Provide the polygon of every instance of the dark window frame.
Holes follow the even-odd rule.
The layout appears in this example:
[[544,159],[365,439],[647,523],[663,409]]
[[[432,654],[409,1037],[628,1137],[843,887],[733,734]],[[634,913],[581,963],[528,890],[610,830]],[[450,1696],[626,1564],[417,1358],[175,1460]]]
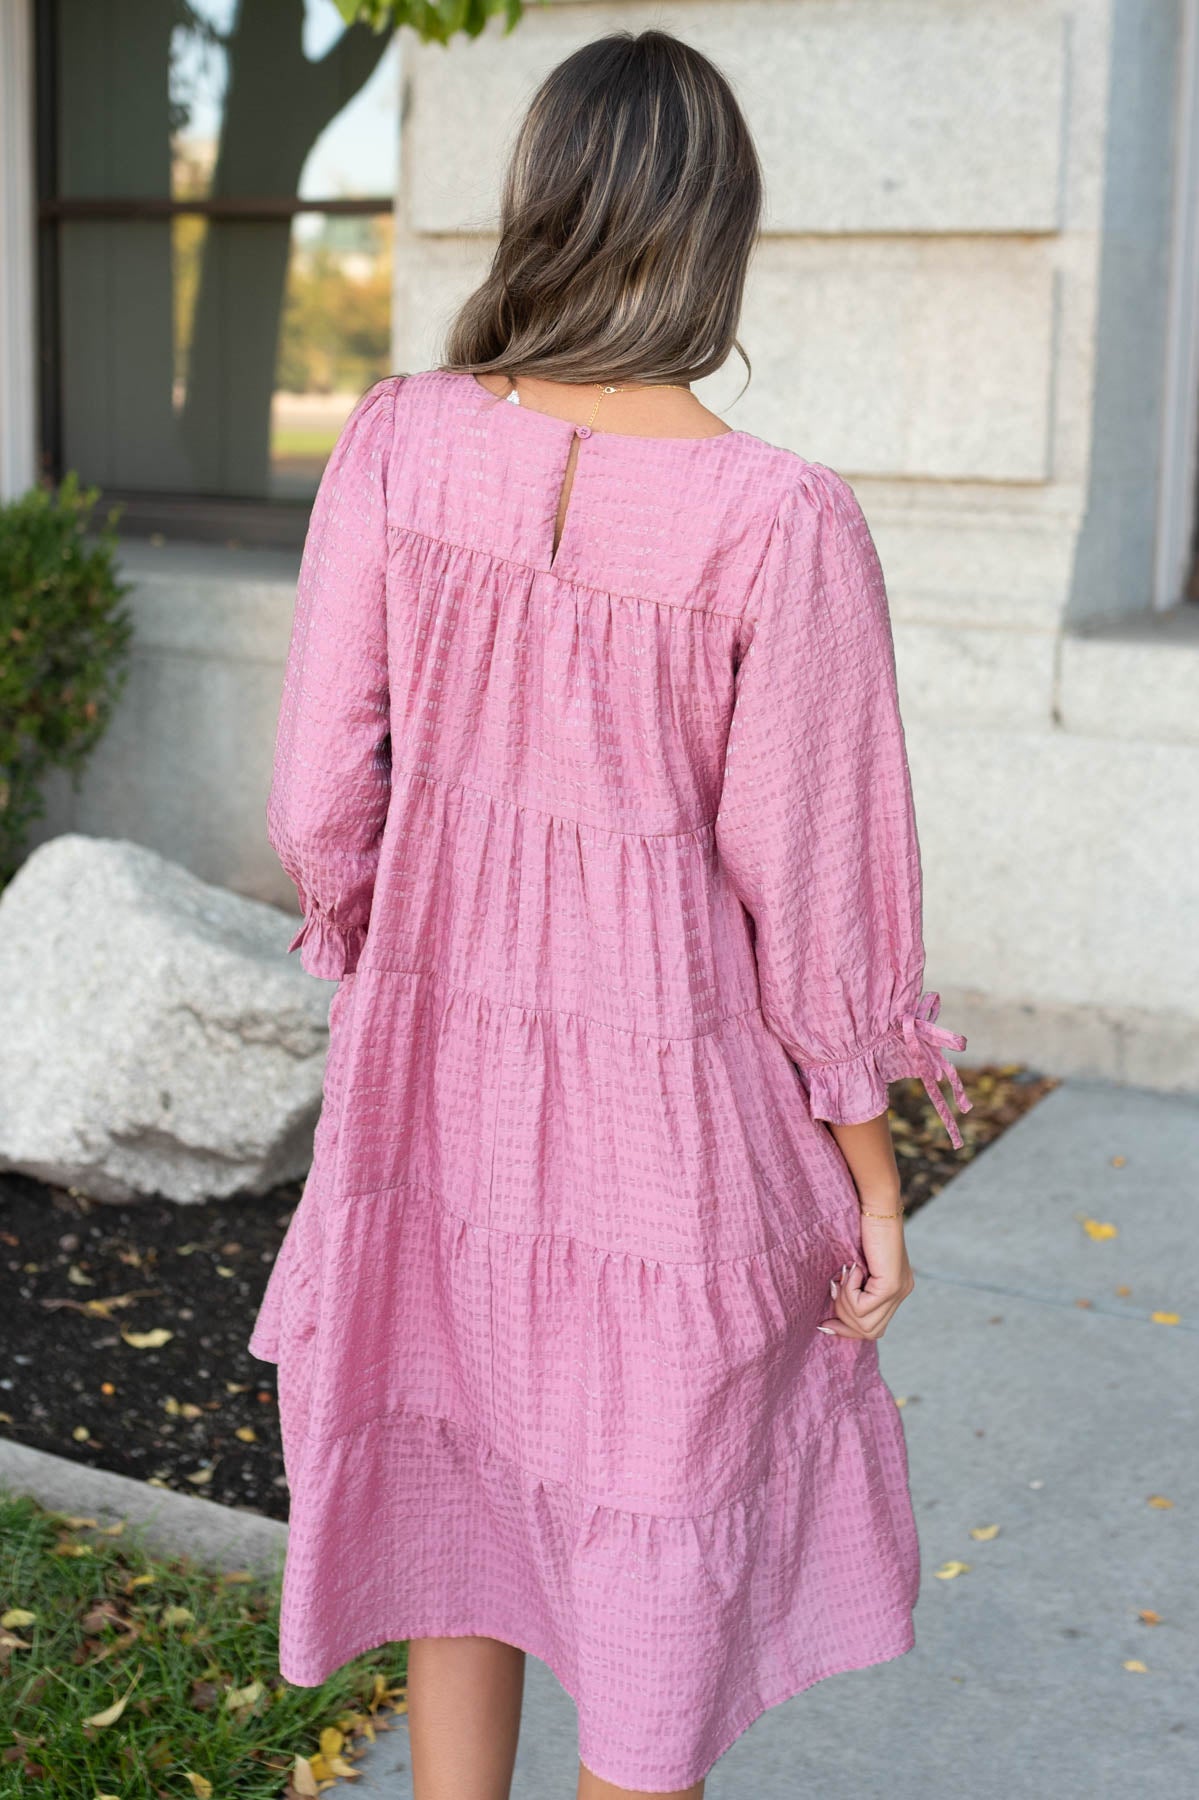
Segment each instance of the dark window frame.
[[[387,216],[395,213],[395,196],[314,199],[264,196],[177,200],[159,196],[99,198],[64,197],[59,194],[57,53],[58,29],[56,0],[36,0],[34,14],[35,146],[37,205],[37,331],[38,465],[42,479],[58,483],[64,474],[59,225],[72,220],[162,221],[189,214],[216,221],[273,222],[311,213],[329,216]],[[189,541],[235,542],[239,545],[293,548],[302,545],[312,502],[251,499],[217,493],[177,493],[104,487],[102,503],[121,506],[120,530],[129,536],[169,536]]]

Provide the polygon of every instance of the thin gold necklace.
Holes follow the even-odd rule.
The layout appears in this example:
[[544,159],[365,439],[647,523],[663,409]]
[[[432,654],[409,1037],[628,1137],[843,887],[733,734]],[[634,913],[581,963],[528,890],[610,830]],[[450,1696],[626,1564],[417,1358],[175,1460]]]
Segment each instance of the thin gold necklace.
[[[631,390],[612,384],[595,383],[600,391],[591,415],[587,422],[588,431],[593,424],[603,396]],[[642,385],[652,388],[676,388],[681,389],[688,388],[690,384],[664,383],[648,383]]]
[[[605,395],[634,390],[614,384],[595,383],[599,393],[594,407],[584,429],[590,431],[602,400]],[[647,383],[642,386],[653,388],[674,388],[690,392],[690,385],[679,383]],[[515,378],[508,376],[513,393],[519,401]]]

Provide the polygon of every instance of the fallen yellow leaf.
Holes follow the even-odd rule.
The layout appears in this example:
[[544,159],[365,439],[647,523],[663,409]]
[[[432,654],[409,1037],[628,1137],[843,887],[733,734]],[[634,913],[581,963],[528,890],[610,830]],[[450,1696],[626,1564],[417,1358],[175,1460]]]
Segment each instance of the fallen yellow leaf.
[[291,1783],[298,1795],[303,1796],[305,1800],[318,1795],[319,1789],[310,1764],[307,1758],[297,1754],[291,1777]]
[[211,1782],[203,1776],[193,1771],[184,1771],[185,1777],[189,1782],[198,1800],[211,1800],[213,1791]]
[[1131,1294],[1132,1290],[1130,1286],[1126,1284],[1121,1284],[1116,1287],[1114,1291],[1118,1297],[1127,1297]]
[[30,1649],[32,1646],[9,1631],[0,1629],[0,1649]]
[[114,1537],[122,1535],[125,1531],[126,1521],[122,1520],[118,1520],[113,1523],[105,1527],[99,1528],[99,1535],[105,1535]]
[[1168,1325],[1177,1325],[1180,1321],[1180,1315],[1174,1312],[1162,1311],[1153,1311],[1150,1316],[1152,1322]]
[[331,1774],[335,1777],[343,1779],[359,1779],[362,1772],[353,1768],[342,1756],[338,1755],[328,1759],[328,1764]]
[[1082,1222],[1083,1228],[1092,1240],[1099,1241],[1113,1238],[1118,1235],[1118,1229],[1114,1224],[1102,1222],[1089,1218],[1084,1218]]
[[100,1298],[92,1298],[82,1303],[83,1310],[87,1316],[96,1317],[106,1320],[110,1319],[114,1310],[123,1310],[135,1304],[138,1299],[145,1296],[145,1291],[140,1292],[134,1291],[128,1293]]
[[1141,1609],[1138,1614],[1139,1619],[1148,1626],[1155,1626],[1160,1624],[1160,1615],[1155,1611],[1151,1609]]
[[1173,1501],[1161,1495],[1154,1494],[1148,1497],[1148,1504],[1152,1507],[1163,1510],[1173,1508]]
[[248,1570],[236,1570],[221,1574],[219,1578],[222,1582],[230,1584],[239,1584],[250,1583],[253,1579],[253,1573]]
[[73,1263],[68,1267],[67,1276],[68,1281],[74,1285],[83,1286],[96,1285],[93,1279],[87,1276],[78,1264]]
[[963,1561],[949,1560],[944,1563],[934,1574],[936,1578],[947,1580],[953,1579],[970,1569],[971,1565]]
[[72,1438],[76,1441],[85,1441],[90,1435],[90,1429],[85,1425],[79,1425],[72,1430]]
[[153,1584],[156,1578],[151,1574],[140,1574],[130,1578],[130,1579],[125,1585],[125,1591],[129,1591],[145,1585]]
[[326,1758],[318,1752],[308,1759],[312,1775],[319,1784],[331,1779],[331,1772]]
[[241,1441],[248,1443],[257,1442],[256,1433],[253,1427],[249,1426],[244,1426],[237,1429],[234,1435]]
[[1111,1166],[1119,1168],[1125,1166],[1127,1158],[1123,1155],[1115,1155],[1110,1160]]
[[1144,1662],[1137,1659],[1130,1659],[1123,1662],[1124,1669],[1130,1672],[1144,1673],[1148,1671],[1147,1667]]
[[194,1622],[195,1615],[187,1608],[181,1605],[169,1605],[164,1607],[159,1615],[159,1623],[165,1627],[172,1628]]
[[122,1330],[120,1334],[123,1340],[132,1347],[142,1349],[159,1348],[172,1339],[174,1334],[171,1330],[159,1327],[146,1332],[135,1332]]
[[971,1528],[970,1534],[974,1539],[982,1541],[992,1541],[998,1534],[1001,1528],[997,1523],[981,1527]]
[[185,1479],[195,1485],[204,1485],[212,1479],[213,1470],[210,1466],[185,1475]]
[[59,1523],[68,1528],[73,1530],[98,1526],[98,1522],[96,1518],[88,1516],[58,1514],[57,1518]]
[[321,1755],[327,1758],[337,1755],[343,1747],[345,1741],[343,1733],[335,1727],[327,1727],[320,1732],[320,1749]]
[[36,1612],[20,1608],[11,1608],[0,1617],[0,1626],[7,1628],[19,1628],[27,1626],[36,1621]]
[[256,1678],[244,1688],[228,1690],[225,1697],[225,1704],[230,1709],[254,1705],[264,1692],[264,1686],[261,1680]]
[[83,1721],[84,1725],[103,1728],[115,1723],[123,1713],[129,1698],[143,1671],[143,1665],[140,1665],[124,1696],[102,1712],[92,1715]]

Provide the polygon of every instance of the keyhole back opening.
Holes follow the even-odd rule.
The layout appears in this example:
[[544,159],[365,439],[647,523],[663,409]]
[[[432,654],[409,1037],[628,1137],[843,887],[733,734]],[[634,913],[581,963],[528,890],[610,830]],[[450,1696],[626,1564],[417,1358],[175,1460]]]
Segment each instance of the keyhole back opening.
[[579,452],[579,443],[582,428],[578,428],[571,436],[559,495],[552,543],[551,570],[556,566],[561,546],[565,535]]

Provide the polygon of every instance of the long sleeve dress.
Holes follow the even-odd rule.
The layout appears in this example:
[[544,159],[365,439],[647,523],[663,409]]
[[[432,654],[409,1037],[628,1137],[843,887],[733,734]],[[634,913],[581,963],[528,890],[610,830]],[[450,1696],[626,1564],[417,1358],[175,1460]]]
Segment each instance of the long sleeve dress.
[[[267,813],[271,841],[297,887],[304,918],[292,945],[311,974],[337,982],[314,1162],[269,1281],[249,1347],[276,1363],[291,1508],[279,1664],[289,1682],[313,1686],[366,1647],[419,1636],[491,1635],[541,1657],[577,1702],[580,1759],[609,1783],[662,1792],[695,1783],[764,1710],[828,1675],[897,1657],[913,1645],[919,1558],[900,1415],[870,1342],[823,1335],[831,1276],[862,1254],[857,1194],[828,1122],[863,1122],[886,1111],[890,1079],[919,1076],[959,1144],[940,1080],[969,1108],[923,977],[920,864],[883,575],[853,489],[831,470],[741,430],[693,440],[611,434],[500,401],[470,375],[434,368],[382,381],[357,406],[325,471],[304,550]],[[559,496],[575,438],[578,458],[560,544],[554,544]]]

